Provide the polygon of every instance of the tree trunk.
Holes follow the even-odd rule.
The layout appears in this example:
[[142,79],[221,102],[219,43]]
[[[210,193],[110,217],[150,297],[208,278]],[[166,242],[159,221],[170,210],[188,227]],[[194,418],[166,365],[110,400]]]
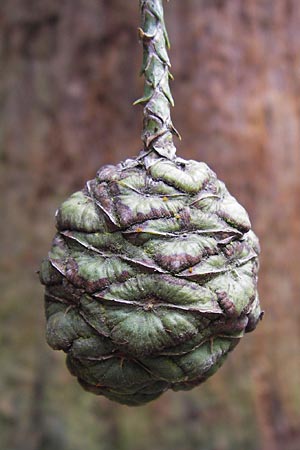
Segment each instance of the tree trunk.
[[[250,213],[254,229],[260,237],[262,246],[260,288],[261,301],[266,314],[256,333],[246,338],[229,365],[206,386],[184,395],[197,396],[200,410],[193,411],[193,423],[201,419],[201,429],[192,425],[188,427],[190,437],[184,435],[187,402],[180,403],[181,394],[170,394],[158,401],[157,405],[167,402],[176,407],[168,413],[161,407],[146,407],[141,414],[116,406],[113,416],[120,429],[118,435],[119,448],[135,450],[141,441],[144,448],[193,448],[195,441],[211,450],[242,448],[246,450],[295,450],[300,448],[299,424],[300,414],[300,311],[299,307],[300,277],[300,124],[300,6],[297,0],[173,0],[166,4],[165,14],[172,45],[170,54],[175,81],[171,86],[176,104],[172,120],[184,139],[177,143],[179,155],[187,159],[205,160]],[[142,108],[131,104],[142,94],[142,80],[138,79],[142,49],[137,41],[138,1],[110,0],[2,0],[0,6],[0,179],[5,222],[2,227],[1,275],[4,287],[0,318],[5,318],[0,360],[6,390],[0,401],[0,435],[4,437],[6,450],[13,450],[13,429],[20,420],[14,401],[14,393],[19,391],[24,414],[30,412],[38,355],[35,351],[37,340],[43,340],[42,291],[33,272],[48,249],[54,231],[53,218],[56,206],[74,190],[82,187],[101,165],[115,162],[137,154],[141,147]],[[55,359],[52,369],[54,375],[45,377],[45,394],[50,407],[40,413],[48,416],[42,422],[44,427],[56,413],[67,448],[99,448],[99,437],[113,426],[104,422],[93,436],[96,420],[107,400],[90,398],[67,376],[62,357]],[[69,399],[62,405],[55,395],[66,387]],[[232,393],[245,394],[247,401],[228,396],[230,383]],[[235,418],[234,407],[241,409],[244,418]],[[89,442],[80,427],[91,428]],[[237,426],[243,427],[242,438],[236,435]],[[254,430],[252,440],[247,438],[248,427]],[[249,384],[245,387],[243,383],[250,370]],[[151,430],[151,423],[157,423],[157,430]],[[205,433],[210,433],[211,439],[206,442]],[[164,422],[163,431],[157,416]],[[82,414],[90,418],[83,423]]]

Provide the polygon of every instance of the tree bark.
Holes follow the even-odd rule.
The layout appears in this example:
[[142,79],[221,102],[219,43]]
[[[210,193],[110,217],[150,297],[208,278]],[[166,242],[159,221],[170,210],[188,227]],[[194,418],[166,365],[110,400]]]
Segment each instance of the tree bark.
[[[171,86],[176,103],[172,117],[183,138],[177,145],[180,157],[206,161],[250,213],[254,229],[262,243],[260,294],[266,316],[256,333],[248,337],[234,357],[234,373],[226,369],[211,384],[196,391],[200,405],[206,389],[226,391],[250,365],[252,377],[247,388],[249,399],[243,410],[254,412],[252,420],[257,433],[253,438],[260,450],[293,450],[300,447],[300,438],[297,427],[300,417],[300,342],[299,338],[300,246],[300,76],[300,6],[297,0],[173,0],[165,6],[165,14],[172,46],[170,54],[175,81]],[[1,277],[5,278],[1,315],[12,318],[4,324],[4,337],[8,343],[0,358],[3,367],[9,367],[7,360],[17,353],[16,364],[23,365],[18,352],[20,344],[34,361],[34,341],[42,338],[43,314],[32,315],[28,310],[42,310],[42,292],[33,273],[49,246],[49,241],[54,232],[53,217],[56,206],[74,190],[82,187],[86,179],[92,178],[101,165],[115,162],[137,154],[141,148],[142,108],[131,103],[142,94],[143,80],[138,78],[142,49],[137,40],[137,27],[140,23],[138,1],[110,0],[1,0],[0,10],[0,179],[5,222],[1,220]],[[8,387],[0,403],[0,429],[8,443],[12,427],[1,427],[1,407],[5,417],[12,387]],[[211,450],[233,448],[235,435],[228,428],[224,444],[211,443]],[[172,441],[170,436],[151,433],[149,444],[157,448],[158,435],[164,440],[166,449]],[[213,429],[213,421],[226,422],[220,411],[213,416],[200,417]],[[10,338],[13,329],[30,337],[20,341]],[[68,443],[76,431],[66,426],[64,430]],[[233,399],[227,398],[222,407],[230,414]],[[2,382],[9,385],[11,377],[9,369],[5,369]],[[63,375],[66,369],[60,359],[54,369]],[[129,437],[122,449],[135,449],[133,439]],[[244,440],[239,448],[253,449]],[[18,299],[27,300],[20,309]],[[151,405],[146,416],[151,421]],[[182,416],[178,408],[178,428]],[[198,434],[196,426],[189,431]],[[78,417],[86,412],[78,409]],[[134,411],[127,416],[136,418]]]

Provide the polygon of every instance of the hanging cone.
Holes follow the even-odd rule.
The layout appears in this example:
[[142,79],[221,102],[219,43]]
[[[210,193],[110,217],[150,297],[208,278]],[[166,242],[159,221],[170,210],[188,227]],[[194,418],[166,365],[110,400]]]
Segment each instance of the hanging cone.
[[185,160],[177,157],[172,135],[177,134],[170,117],[170,106],[173,102],[169,87],[168,39],[163,17],[162,0],[141,0],[142,26],[139,33],[144,49],[143,73],[145,77],[145,90],[143,98],[136,102],[144,105],[143,149],[137,158],[101,168],[94,179],[88,182],[83,190],[75,193],[61,205],[56,215],[57,231],[50,253],[41,265],[40,278],[46,289],[47,341],[52,348],[66,352],[68,368],[86,390],[128,405],[141,405],[156,398],[168,389],[179,390],[193,388],[207,379],[220,367],[227,355],[236,345],[245,332],[252,331],[262,315],[257,294],[257,280],[259,245],[244,208],[230,195],[225,186],[205,163]]

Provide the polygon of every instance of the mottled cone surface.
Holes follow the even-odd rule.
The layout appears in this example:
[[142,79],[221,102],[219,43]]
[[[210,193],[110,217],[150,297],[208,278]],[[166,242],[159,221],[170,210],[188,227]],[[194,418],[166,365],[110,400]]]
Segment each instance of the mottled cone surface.
[[86,390],[128,405],[140,405],[156,398],[169,388],[176,390],[189,389],[203,382],[217,370],[245,332],[253,330],[261,315],[257,293],[258,241],[251,229],[247,213],[228,192],[223,182],[219,181],[206,164],[177,158],[172,161],[164,158],[142,157],[100,169],[95,179],[88,182],[83,190],[74,194],[62,204],[57,213],[57,233],[47,259],[43,261],[40,274],[42,282],[46,287],[47,341],[52,348],[66,352],[68,368]]

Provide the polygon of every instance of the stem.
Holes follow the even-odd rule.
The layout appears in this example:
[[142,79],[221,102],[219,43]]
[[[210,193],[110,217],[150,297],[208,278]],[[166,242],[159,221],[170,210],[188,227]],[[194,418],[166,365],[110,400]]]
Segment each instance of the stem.
[[143,128],[142,139],[144,143],[144,150],[148,152],[153,150],[161,156],[173,159],[176,153],[176,149],[173,140],[173,134],[179,135],[172,123],[170,112],[170,105],[175,106],[169,85],[169,79],[172,79],[169,69],[170,63],[167,51],[170,45],[164,21],[163,4],[163,0],[140,0],[140,8],[141,12],[142,26],[139,30],[139,36],[143,43],[143,63],[141,71],[145,78],[144,91],[143,97],[135,102],[144,104],[143,117]]

